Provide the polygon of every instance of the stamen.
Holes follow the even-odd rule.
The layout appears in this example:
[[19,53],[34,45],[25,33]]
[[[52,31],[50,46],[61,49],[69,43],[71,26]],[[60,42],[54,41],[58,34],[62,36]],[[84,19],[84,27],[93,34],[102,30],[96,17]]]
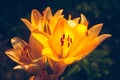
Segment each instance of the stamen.
[[68,41],[68,49],[70,45],[70,44]]
[[67,42],[68,40],[68,49],[69,47],[72,42],[72,38],[68,35]]
[[66,37],[65,39],[65,34],[62,34],[64,35],[60,38],[61,46],[65,45],[64,44],[66,40],[67,42],[68,46],[67,44],[68,48],[69,48],[69,47],[72,42],[72,38],[68,35],[67,39]]
[[61,46],[65,45],[64,44],[64,40],[65,39],[61,38]]
[[64,44],[65,34],[63,34],[63,36],[61,38],[61,46],[65,45]]
[[65,38],[65,34],[63,34],[63,40]]

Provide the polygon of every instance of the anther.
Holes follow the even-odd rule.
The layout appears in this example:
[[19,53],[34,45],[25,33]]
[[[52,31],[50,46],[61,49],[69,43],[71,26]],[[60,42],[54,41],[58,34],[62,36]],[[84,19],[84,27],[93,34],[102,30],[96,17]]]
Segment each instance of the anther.
[[[60,39],[61,45],[62,47],[67,40],[67,45],[69,49],[71,42],[72,44],[72,39],[68,34],[67,38],[65,38],[65,34],[64,33]],[[65,42],[64,43],[64,41],[65,41]]]
[[64,44],[64,40],[65,39],[61,38],[61,46],[65,45]]
[[65,38],[65,34],[63,34],[63,40]]
[[70,44],[68,41],[68,49],[70,45]]
[[63,34],[60,41],[61,41],[61,46],[65,45],[64,44],[65,34]]
[[68,35],[67,42],[68,40],[68,48],[72,42],[72,38]]

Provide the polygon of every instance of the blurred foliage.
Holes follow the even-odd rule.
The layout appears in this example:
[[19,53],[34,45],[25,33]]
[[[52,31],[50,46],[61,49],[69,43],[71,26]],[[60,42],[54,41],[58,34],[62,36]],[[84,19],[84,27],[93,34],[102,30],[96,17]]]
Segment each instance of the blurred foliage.
[[67,80],[120,80],[120,68],[119,70],[120,64],[119,65],[120,59],[120,45],[119,47],[120,41],[119,35],[120,33],[120,24],[119,20],[120,10],[120,0],[97,0],[99,1],[93,0],[0,0],[0,60],[0,80],[27,80],[30,75],[30,74],[20,70],[15,70],[11,69],[16,65],[16,63],[9,59],[4,53],[4,51],[11,47],[10,40],[12,37],[17,36],[27,41],[28,41],[29,36],[30,32],[29,31],[26,27],[21,21],[20,18],[24,17],[30,19],[30,14],[32,9],[36,8],[37,9],[41,12],[42,11],[48,6],[50,6],[53,12],[53,14],[56,10],[60,9],[64,9],[63,15],[64,14],[67,19],[70,13],[73,17],[71,18],[77,17],[82,13],[86,16],[89,22],[89,27],[93,26],[95,24],[100,23],[104,23],[104,26],[101,33],[109,33],[113,35],[112,37],[106,40],[94,51],[87,57],[79,62],[74,63],[74,64],[69,66],[65,71],[63,75],[61,75],[62,79]]

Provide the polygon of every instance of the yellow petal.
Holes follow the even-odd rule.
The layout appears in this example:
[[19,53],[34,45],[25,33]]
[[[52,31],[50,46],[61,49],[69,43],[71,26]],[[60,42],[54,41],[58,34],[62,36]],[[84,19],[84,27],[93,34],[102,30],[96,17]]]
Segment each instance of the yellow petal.
[[47,7],[43,12],[43,13],[45,20],[48,20],[52,18],[52,12],[50,8],[51,7]]
[[71,56],[72,57],[68,57],[64,59],[64,63],[68,65],[69,65],[77,61],[77,59],[76,58]]
[[99,24],[95,25],[89,29],[88,34],[89,37],[94,38],[98,36],[100,32],[103,25],[104,24]]
[[34,9],[33,8],[31,15],[31,22],[33,26],[33,27],[37,28],[40,21],[42,17],[42,16],[39,12],[38,10]]
[[33,32],[31,35],[40,43],[44,46],[42,47],[46,47],[50,45],[48,45],[48,40],[49,38],[45,33],[41,32]]
[[51,33],[52,34],[57,23],[60,18],[63,18],[64,15],[62,15],[63,10],[62,9],[57,11],[49,22],[49,26]]
[[63,11],[63,9],[58,10],[54,15],[54,18],[63,17],[62,13]]
[[88,26],[88,22],[86,18],[82,13],[81,15],[81,20],[80,24],[82,24]]
[[42,51],[42,55],[47,57],[55,61],[59,61],[59,59],[57,55],[56,56],[55,52],[52,51],[51,48],[44,48]]
[[36,26],[34,26],[26,19],[22,18],[21,20],[23,21],[31,32],[34,30],[36,30]]
[[75,28],[76,24],[77,25],[75,21],[71,20],[69,20],[67,21],[69,25],[71,28]]
[[[80,46],[82,44],[83,44],[84,37],[85,39],[87,35],[86,32],[87,34],[87,26],[80,24],[74,28],[74,41],[73,41],[68,54],[67,56],[70,56],[75,55],[76,48],[77,50],[79,45]],[[86,43],[86,42],[85,41],[85,43]]]
[[98,41],[99,44],[103,41],[109,37],[113,36],[109,34],[103,34],[99,36],[94,40]]
[[71,57],[72,56],[73,57],[78,55],[78,52],[83,51],[83,49],[86,49],[87,51],[86,47],[88,44],[87,40],[83,38],[84,39],[80,39],[79,36],[77,40],[75,37],[75,40],[72,45],[69,51],[69,54],[66,56]]
[[96,42],[94,42],[90,44],[89,43],[87,47],[87,44],[84,48],[86,47],[86,49],[81,48],[81,52],[80,49],[75,56],[76,58],[76,60],[80,60],[84,58],[85,57],[90,54],[90,52],[94,50],[98,45],[98,43]]
[[90,43],[89,42],[87,46],[86,44],[86,49],[80,49],[83,51],[79,51],[77,55],[76,54],[76,59],[77,57],[79,61],[80,60],[87,56],[89,53],[90,55],[90,52],[94,50],[99,44],[107,38],[111,36],[110,34],[104,34],[100,36],[95,39]]
[[69,19],[67,21],[70,27],[75,28],[76,26],[79,22],[80,18],[79,17],[77,18],[71,19],[71,15],[69,15]]
[[84,25],[80,24],[79,24],[74,28],[74,32],[76,36],[81,37],[81,39],[86,35],[87,31],[87,29],[88,27]]
[[77,25],[79,23],[80,17],[75,18],[73,19],[76,23]]

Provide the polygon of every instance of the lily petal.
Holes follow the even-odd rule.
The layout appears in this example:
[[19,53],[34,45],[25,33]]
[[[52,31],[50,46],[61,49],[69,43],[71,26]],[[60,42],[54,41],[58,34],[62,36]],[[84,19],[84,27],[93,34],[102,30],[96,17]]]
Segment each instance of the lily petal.
[[15,66],[13,69],[22,69],[28,72],[36,74],[38,73],[45,68],[45,64],[42,62],[42,58],[37,59],[33,60],[30,64],[23,64]]
[[34,58],[35,59],[39,58],[40,56],[41,58],[42,48],[43,50],[43,45],[34,37],[32,36],[34,35],[31,35],[29,41],[29,45],[31,50],[33,54],[31,54]]
[[99,44],[103,41],[109,37],[113,36],[109,34],[103,34],[101,35],[94,40],[98,41]]
[[80,54],[76,54],[76,58],[79,60],[83,59],[85,57],[89,54],[90,54],[90,52],[94,50],[99,44],[107,38],[111,36],[110,34],[105,34],[101,35],[95,39],[94,38],[93,42],[89,43],[86,48],[87,49],[83,49],[81,53],[81,51],[77,52]]
[[18,65],[13,68],[14,69],[23,69],[25,68],[21,65]]
[[21,20],[23,21],[31,32],[37,29],[35,25],[34,27],[27,19],[22,18]]
[[75,21],[71,20],[69,20],[67,21],[69,25],[71,28],[75,28],[76,24],[77,25]]
[[51,59],[55,61],[59,61],[59,59],[57,55],[53,54],[54,52],[50,49],[52,48],[44,48],[42,51],[42,55],[45,56],[46,56]]
[[[88,35],[86,34],[87,32],[87,26],[80,24],[73,29],[74,33],[74,41],[73,41],[67,56],[71,56],[75,54],[76,49],[79,49],[77,48],[75,47],[78,46],[79,43],[79,47],[82,43],[83,45],[84,38]],[[86,42],[85,41],[85,43],[86,43]]]
[[20,64],[24,64],[20,62],[21,52],[20,50],[13,49],[9,49],[6,51],[5,52],[7,55],[9,57],[14,61]]
[[31,15],[31,22],[33,26],[33,27],[37,28],[40,21],[42,17],[42,16],[38,10],[34,9],[33,8]]
[[49,36],[46,34],[42,32],[35,32],[31,33],[31,34],[35,39],[39,41],[39,44],[40,42],[43,46],[44,47],[48,47],[49,46],[48,43]]
[[99,24],[95,25],[89,29],[88,34],[88,36],[92,38],[92,39],[98,36],[102,28],[103,24]]
[[8,56],[8,57],[12,58],[11,59],[19,64],[27,64],[31,62],[31,58],[30,60],[29,57],[28,57],[23,54],[22,53],[20,50],[14,49],[9,49],[5,52]]
[[76,23],[77,25],[79,23],[80,19],[80,17],[75,18],[73,19]]
[[80,24],[82,24],[88,26],[88,22],[86,18],[82,13],[81,15],[81,20]]
[[87,29],[88,27],[84,25],[80,24],[78,24],[74,29],[74,31],[75,35],[81,38],[82,39],[87,33]]
[[13,68],[14,69],[22,69],[26,71],[28,71],[28,68],[31,66],[27,65],[18,65]]
[[62,15],[63,10],[61,9],[62,10],[58,10],[54,15],[50,21],[49,19],[49,25],[51,33],[52,34],[57,23],[60,18],[63,18],[64,15]]
[[62,13],[63,11],[63,9],[58,10],[54,15],[54,18],[63,17]]
[[76,61],[76,57],[67,57],[64,59],[64,63],[68,65],[69,65],[75,62]]
[[52,12],[50,8],[51,7],[47,7],[43,12],[43,13],[45,20],[48,20],[52,18]]
[[27,42],[26,42],[23,40],[17,37],[13,37],[11,40],[12,45],[14,48],[15,49],[24,50],[24,47],[25,49],[28,45]]

